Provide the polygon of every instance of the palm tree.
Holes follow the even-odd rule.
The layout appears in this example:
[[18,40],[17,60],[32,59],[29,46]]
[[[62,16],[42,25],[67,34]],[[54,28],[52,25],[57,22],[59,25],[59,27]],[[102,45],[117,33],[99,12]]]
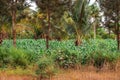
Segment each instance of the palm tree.
[[88,19],[89,13],[88,15],[89,11],[88,9],[87,11],[88,5],[88,1],[86,0],[76,0],[75,5],[73,9],[72,16],[72,18],[74,22],[74,26],[76,33],[76,38],[75,45],[78,46],[80,45],[82,41],[81,40],[82,37],[84,33],[88,30],[89,26],[89,22]]

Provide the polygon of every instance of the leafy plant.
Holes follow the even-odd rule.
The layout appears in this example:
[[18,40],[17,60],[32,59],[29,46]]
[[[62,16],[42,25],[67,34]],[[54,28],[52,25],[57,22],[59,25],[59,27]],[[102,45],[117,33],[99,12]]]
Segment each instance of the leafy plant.
[[77,53],[66,50],[62,51],[60,51],[57,53],[56,60],[57,64],[62,68],[74,68],[75,66],[79,61],[79,54],[77,54]]

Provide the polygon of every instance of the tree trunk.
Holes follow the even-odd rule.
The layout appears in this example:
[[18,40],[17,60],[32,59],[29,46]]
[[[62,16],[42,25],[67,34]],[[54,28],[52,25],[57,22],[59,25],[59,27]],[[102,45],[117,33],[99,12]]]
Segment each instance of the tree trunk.
[[13,40],[13,44],[15,48],[16,46],[16,28],[15,30],[16,22],[16,11],[13,10],[12,13],[12,28]]
[[96,39],[96,23],[94,23],[94,39]]
[[110,28],[111,27],[108,27],[109,33],[109,39],[110,37],[110,33],[111,35]]
[[49,46],[49,40],[50,28],[51,25],[50,20],[50,11],[48,6],[47,8],[47,12],[48,24],[48,29],[46,37],[46,47],[48,50]]
[[119,27],[117,25],[117,30],[118,28],[117,33],[117,49],[120,50],[120,46],[119,37],[119,28],[118,30]]
[[78,36],[76,37],[75,46],[79,46],[81,43],[81,41],[80,36]]
[[34,35],[34,39],[37,40],[38,38],[36,32]]
[[[78,30],[76,26],[75,27],[76,35],[76,39],[74,43],[75,43],[75,46],[79,46],[81,43],[80,35],[80,31]],[[75,25],[76,25],[76,24],[75,23]]]
[[0,45],[1,45],[3,40],[2,36],[3,36],[1,31],[0,33]]
[[[120,41],[119,36],[120,38],[119,33],[119,9],[116,9],[116,15],[117,13],[116,22],[117,34],[117,49],[120,50]],[[118,0],[117,0],[116,5],[117,6],[119,6]]]
[[119,28],[118,21],[116,22],[117,32],[117,49],[120,50],[120,40],[119,37],[120,39],[119,32]]

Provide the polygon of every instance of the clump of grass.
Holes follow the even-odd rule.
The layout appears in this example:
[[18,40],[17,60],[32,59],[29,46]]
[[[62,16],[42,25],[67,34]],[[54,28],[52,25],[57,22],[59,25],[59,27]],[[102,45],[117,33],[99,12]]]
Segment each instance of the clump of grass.
[[54,60],[51,56],[47,56],[43,55],[39,60],[37,63],[38,67],[37,66],[36,75],[37,73],[40,77],[40,79],[48,78],[49,80],[54,74],[55,76],[55,74],[57,70],[57,68],[55,64]]
[[34,70],[30,69],[31,68],[25,69],[22,68],[18,66],[14,69],[12,68],[1,69],[0,72],[1,73],[5,72],[7,75],[14,75],[25,76],[23,75],[30,76],[37,76]]

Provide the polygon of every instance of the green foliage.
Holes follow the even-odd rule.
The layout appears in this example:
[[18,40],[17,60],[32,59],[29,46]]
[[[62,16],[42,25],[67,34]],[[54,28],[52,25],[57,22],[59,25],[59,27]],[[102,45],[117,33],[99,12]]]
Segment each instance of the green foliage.
[[43,78],[50,78],[50,76],[54,75],[56,71],[56,69],[54,59],[50,56],[43,55],[39,60],[37,63],[38,67],[36,71],[36,73],[40,75],[42,79]]
[[[84,42],[79,46],[75,46],[74,44],[74,40],[58,41],[52,40],[54,41],[50,41],[50,47],[47,51],[45,45],[45,40],[38,40],[28,39],[24,39],[22,40],[17,40],[17,45],[16,47],[21,49],[24,50],[29,51],[26,53],[25,51],[25,53],[15,49],[14,50],[12,49],[11,48],[12,41],[8,40],[5,40],[1,46],[3,49],[3,51],[1,47],[1,51],[2,51],[0,55],[2,56],[3,55],[2,53],[4,52],[4,55],[8,57],[1,58],[1,62],[3,59],[5,65],[8,63],[12,63],[14,58],[13,57],[15,57],[16,65],[24,65],[26,64],[26,61],[30,60],[27,63],[31,62],[31,64],[36,64],[37,60],[40,69],[39,71],[44,69],[41,68],[47,68],[48,65],[52,66],[57,65],[62,68],[73,68],[77,65],[82,65],[91,64],[91,63],[95,66],[99,68],[103,66],[105,62],[111,63],[116,61],[120,57],[120,53],[116,51],[117,47],[116,44],[118,43],[114,40],[108,39],[104,40],[100,39],[99,40],[89,39],[87,41],[83,40],[82,42]],[[15,55],[12,57],[7,56],[10,55]],[[44,73],[39,73],[41,74],[45,73],[43,72]],[[8,60],[10,62],[7,62]],[[9,53],[11,54],[6,54]],[[18,54],[13,54],[16,53]],[[17,56],[20,55],[19,57]],[[27,55],[27,59],[26,57]],[[18,59],[19,58],[21,59]],[[7,58],[7,61],[6,60]],[[19,61],[19,64],[18,63]]]
[[120,58],[120,53],[119,52],[115,52],[107,51],[102,49],[102,50],[95,51],[95,52],[91,54],[91,58],[90,61],[93,61],[93,65],[98,68],[100,69],[107,63],[111,64],[116,61]]
[[[37,54],[34,55],[44,54],[45,53],[49,53],[49,52],[51,53],[58,50],[66,50],[70,51],[71,50],[75,52],[75,53],[77,52],[85,54],[88,53],[88,54],[95,51],[103,49],[106,49],[108,51],[116,51],[117,45],[116,47],[117,43],[115,40],[107,39],[103,40],[101,39],[97,40],[99,39],[94,40],[92,39],[86,40],[88,41],[83,40],[83,44],[82,42],[81,46],[76,47],[74,44],[74,40],[58,41],[54,40],[50,41],[50,48],[47,50],[46,51],[45,44],[45,40],[41,39],[42,40],[27,39],[18,39],[17,41],[17,45],[16,47],[20,49],[26,50]],[[5,49],[10,48],[12,47],[12,40],[4,40],[1,46],[7,48]]]
[[9,67],[7,68],[11,67],[15,67],[19,66],[25,68],[29,65],[27,64],[31,64],[30,63],[29,57],[30,57],[28,53],[26,51],[14,48],[6,48],[2,47],[4,48],[0,47],[0,66],[1,68],[5,68]]
[[115,39],[115,37],[116,37],[114,33],[111,32],[109,36],[108,30],[107,33],[104,28],[98,28],[97,31],[97,38],[102,39],[106,39],[110,38],[111,39]]
[[71,51],[72,50],[67,51],[69,50],[63,50],[65,51],[60,51],[57,53],[56,60],[55,60],[60,67],[63,68],[67,69],[68,68],[73,68],[78,64],[79,60],[79,54],[76,53]]
[[84,34],[88,31],[89,28],[90,30],[89,21],[88,20],[89,16],[88,3],[90,3],[86,0],[76,0],[75,3],[72,14],[72,19],[73,19],[76,32],[77,36],[80,36]]

